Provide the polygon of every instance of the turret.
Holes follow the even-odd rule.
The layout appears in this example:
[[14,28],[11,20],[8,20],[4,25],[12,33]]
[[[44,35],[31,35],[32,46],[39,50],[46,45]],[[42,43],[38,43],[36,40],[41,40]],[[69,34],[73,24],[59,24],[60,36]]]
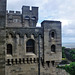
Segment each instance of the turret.
[[24,27],[36,27],[36,24],[38,20],[38,7],[32,7],[31,11],[29,6],[23,6],[22,9],[22,16],[23,22],[22,22]]

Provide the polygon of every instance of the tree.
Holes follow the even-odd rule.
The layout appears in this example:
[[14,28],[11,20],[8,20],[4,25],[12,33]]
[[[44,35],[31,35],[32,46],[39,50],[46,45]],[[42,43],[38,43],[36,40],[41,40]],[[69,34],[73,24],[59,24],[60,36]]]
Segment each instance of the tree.
[[66,58],[64,51],[65,47],[62,47],[62,58]]
[[65,69],[70,75],[75,75],[75,62],[71,62],[70,65],[60,66],[62,67],[58,66],[57,68]]

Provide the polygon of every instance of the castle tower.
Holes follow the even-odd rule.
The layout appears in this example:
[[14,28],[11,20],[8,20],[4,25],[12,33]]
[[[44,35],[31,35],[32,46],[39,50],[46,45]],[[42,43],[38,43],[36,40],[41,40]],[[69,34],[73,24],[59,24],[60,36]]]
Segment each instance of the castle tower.
[[22,22],[24,27],[36,27],[36,24],[38,20],[38,7],[32,7],[31,11],[29,6],[23,6],[22,9],[22,19],[23,21]]
[[61,44],[61,22],[59,21],[50,21],[46,20],[42,22],[41,25],[43,27],[44,35],[44,62],[46,62],[47,66],[50,68],[49,71],[51,74],[52,75],[56,75],[56,72],[55,74],[56,70],[56,66],[60,63],[58,62],[61,62],[62,58],[62,51],[61,47],[62,49]]
[[1,75],[5,75],[5,35],[6,35],[5,31],[5,27],[6,15],[6,0],[0,0],[0,73]]

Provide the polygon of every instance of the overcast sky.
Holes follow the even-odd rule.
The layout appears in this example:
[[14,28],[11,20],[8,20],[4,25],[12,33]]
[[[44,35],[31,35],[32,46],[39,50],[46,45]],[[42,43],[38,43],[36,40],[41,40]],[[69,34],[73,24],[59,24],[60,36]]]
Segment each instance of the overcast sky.
[[10,10],[15,10],[13,11],[20,10],[20,12],[23,5],[27,6],[25,5],[30,6],[35,6],[39,7],[39,18],[38,25],[40,25],[40,23],[44,20],[58,20],[62,22],[62,42],[64,46],[69,47],[75,47],[75,0],[7,0],[7,9]]

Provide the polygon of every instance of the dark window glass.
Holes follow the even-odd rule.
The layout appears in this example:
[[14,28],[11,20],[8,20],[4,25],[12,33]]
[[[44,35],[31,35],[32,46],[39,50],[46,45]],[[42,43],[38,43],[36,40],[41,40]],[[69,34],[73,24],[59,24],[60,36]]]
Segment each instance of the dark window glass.
[[11,44],[7,44],[7,54],[11,54],[12,56],[12,45]]
[[53,31],[51,34],[52,39],[53,38],[55,37],[55,33]]
[[56,50],[55,45],[52,45],[51,47],[51,51],[54,52],[55,52],[55,48]]
[[31,52],[35,53],[35,44],[34,40],[31,39],[27,41],[26,46],[26,52]]

